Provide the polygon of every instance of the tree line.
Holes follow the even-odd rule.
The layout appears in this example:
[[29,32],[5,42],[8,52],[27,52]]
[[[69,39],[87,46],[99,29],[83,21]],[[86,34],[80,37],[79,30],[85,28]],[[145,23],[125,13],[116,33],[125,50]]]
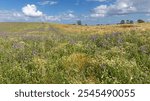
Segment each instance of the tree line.
[[[135,22],[132,20],[121,20],[119,24],[133,24]],[[138,18],[137,23],[144,23],[145,21],[141,19],[139,19]]]
[[[120,23],[117,24],[134,24],[134,21],[132,20],[121,20]],[[135,22],[140,23],[145,23],[145,21],[141,19],[139,19]],[[78,25],[83,25],[81,20],[78,20],[76,24],[72,24],[75,25],[77,24]],[[97,24],[97,26],[101,25],[103,24]],[[87,26],[87,24],[84,25]]]

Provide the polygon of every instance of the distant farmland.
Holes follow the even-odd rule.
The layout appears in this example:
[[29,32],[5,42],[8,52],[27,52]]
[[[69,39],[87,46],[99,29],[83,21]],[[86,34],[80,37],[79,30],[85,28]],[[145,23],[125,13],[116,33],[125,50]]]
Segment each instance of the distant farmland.
[[67,25],[60,24],[44,23],[0,23],[0,83],[9,84],[25,84],[23,83],[32,84],[92,84],[121,84],[119,83],[128,84],[135,84],[150,83],[150,23],[117,25],[89,26]]

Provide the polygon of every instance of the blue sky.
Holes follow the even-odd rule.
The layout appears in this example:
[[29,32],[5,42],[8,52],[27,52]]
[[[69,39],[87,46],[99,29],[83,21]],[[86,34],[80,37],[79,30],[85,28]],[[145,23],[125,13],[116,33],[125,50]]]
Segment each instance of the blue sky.
[[150,18],[150,7],[149,9],[150,4],[150,0],[1,0],[0,3],[0,22],[39,22],[43,21],[48,22],[69,23],[75,23],[78,19],[82,20],[83,23],[92,24],[99,24],[116,23],[121,22],[119,21],[123,19],[126,20],[132,20],[136,21],[138,19],[143,19],[149,22]]

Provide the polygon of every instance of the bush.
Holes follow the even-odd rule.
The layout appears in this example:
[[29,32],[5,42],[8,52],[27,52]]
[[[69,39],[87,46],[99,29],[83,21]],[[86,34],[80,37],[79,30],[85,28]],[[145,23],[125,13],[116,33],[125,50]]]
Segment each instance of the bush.
[[141,19],[137,20],[138,23],[144,23],[145,21]]

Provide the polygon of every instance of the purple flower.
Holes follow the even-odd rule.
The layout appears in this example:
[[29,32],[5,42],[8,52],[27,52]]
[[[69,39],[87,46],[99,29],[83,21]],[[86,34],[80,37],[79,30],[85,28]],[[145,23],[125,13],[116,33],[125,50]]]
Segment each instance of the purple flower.
[[25,43],[23,42],[17,42],[19,43],[16,42],[14,43],[13,43],[12,47],[15,49],[24,49],[25,45]]
[[122,38],[118,38],[117,42],[120,44],[123,43],[123,39]]
[[148,53],[148,47],[145,45],[141,46],[140,45],[139,50],[143,53]]
[[93,34],[95,35],[91,35],[90,38],[92,41],[96,41],[99,37],[99,35],[97,34]]
[[73,45],[76,44],[76,41],[72,39],[72,40],[69,41],[69,44]]
[[114,32],[110,35],[115,36],[113,37],[123,34],[120,32]]

